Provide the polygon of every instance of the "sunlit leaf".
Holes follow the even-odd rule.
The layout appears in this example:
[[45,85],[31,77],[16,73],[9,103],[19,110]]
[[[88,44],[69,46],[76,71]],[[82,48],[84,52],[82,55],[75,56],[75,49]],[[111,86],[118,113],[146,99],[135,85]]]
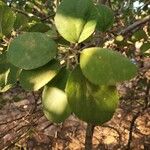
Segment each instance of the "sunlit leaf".
[[68,106],[67,96],[64,91],[61,90],[55,87],[52,87],[46,86],[44,89],[42,96],[42,100],[43,108],[44,113],[48,120],[53,121],[51,122],[59,123],[64,121],[71,113],[69,105]]
[[82,71],[85,76],[90,81],[95,84],[102,85],[114,85],[118,82],[120,82],[131,79],[132,78],[136,75],[137,71],[137,67],[127,58],[123,56],[119,53],[111,50],[109,49],[105,49],[97,47],[93,48],[84,49],[81,54],[80,59],[80,64]]
[[93,2],[90,0],[63,0],[57,10],[55,18],[55,24],[57,28],[59,33],[68,41],[74,43],[79,43],[83,41],[89,37],[94,31],[96,26],[96,18],[95,20],[96,14],[96,9],[94,6]]

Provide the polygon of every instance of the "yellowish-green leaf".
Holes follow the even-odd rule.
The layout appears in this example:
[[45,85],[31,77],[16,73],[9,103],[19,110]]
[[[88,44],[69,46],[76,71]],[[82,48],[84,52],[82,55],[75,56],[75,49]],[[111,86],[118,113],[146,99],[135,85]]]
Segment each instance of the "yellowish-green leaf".
[[43,108],[44,113],[48,120],[53,121],[51,122],[59,123],[64,121],[71,113],[69,105],[67,100],[67,96],[64,91],[61,90],[55,87],[52,87],[46,86],[44,89],[42,96],[42,100]]
[[93,3],[92,0],[63,0],[57,10],[55,18],[55,24],[57,28],[59,33],[68,41],[74,43],[79,43],[85,40],[94,32],[96,25],[96,8],[95,8]]
[[88,48],[83,50],[80,57],[80,66],[82,70],[83,73],[88,80],[95,84],[100,85],[115,85],[116,83],[131,79],[136,75],[137,71],[137,67],[127,58],[123,56],[119,53],[111,50],[97,47],[92,47],[94,48]]

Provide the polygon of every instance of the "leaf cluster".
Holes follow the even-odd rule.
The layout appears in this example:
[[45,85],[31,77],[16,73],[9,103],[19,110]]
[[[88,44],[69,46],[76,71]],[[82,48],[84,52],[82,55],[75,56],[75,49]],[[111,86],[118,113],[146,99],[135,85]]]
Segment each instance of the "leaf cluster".
[[[119,100],[119,96],[116,89],[116,84],[133,78],[137,72],[137,66],[130,61],[127,57],[125,57],[120,53],[114,50],[97,46],[95,47],[91,46],[85,47],[86,43],[88,43],[96,33],[105,33],[112,28],[115,19],[113,11],[108,6],[100,4],[96,4],[91,0],[62,0],[58,7],[53,22],[55,23],[40,20],[35,16],[29,17],[29,13],[15,13],[12,9],[2,2],[0,0],[0,31],[1,39],[3,40],[13,34],[12,31],[14,29],[14,37],[9,43],[7,48],[0,56],[0,91],[2,92],[7,90],[13,86],[18,81],[25,90],[34,91],[43,90],[42,98],[43,110],[46,117],[51,121],[58,123],[63,122],[72,112],[81,119],[89,123],[98,124],[103,124],[111,119],[117,107]],[[37,2],[35,6],[45,4],[45,0],[38,4]],[[25,5],[27,3],[23,3],[19,5]],[[41,11],[45,11],[44,10],[41,6]]]

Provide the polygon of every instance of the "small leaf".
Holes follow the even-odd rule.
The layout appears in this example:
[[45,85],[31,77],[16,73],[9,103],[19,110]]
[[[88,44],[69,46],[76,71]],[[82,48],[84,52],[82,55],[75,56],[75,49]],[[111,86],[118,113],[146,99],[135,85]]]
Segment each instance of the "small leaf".
[[148,38],[147,35],[143,29],[141,29],[137,31],[132,35],[131,39],[133,42],[140,41],[142,39],[146,40]]
[[71,113],[69,105],[68,106],[67,96],[64,91],[61,90],[57,88],[53,87],[46,86],[44,89],[42,96],[42,100],[43,108],[44,113],[48,120],[53,121],[51,122],[59,123],[64,121]]
[[75,114],[76,116],[85,121],[89,123],[95,124],[95,125],[99,124],[100,125],[110,120],[112,117],[117,107],[119,99],[116,89],[114,86],[100,86],[94,85],[91,83],[83,76],[81,71],[79,67],[77,67],[71,74],[68,80],[66,87],[66,92],[68,97],[68,101],[71,109]]
[[43,87],[45,85],[56,76],[56,75],[59,71],[60,70],[60,66],[58,62],[54,60],[50,62],[44,66],[41,67],[37,69],[31,70],[23,70],[20,75],[20,83],[22,87],[26,90],[36,91]]
[[124,37],[122,35],[118,35],[115,40],[118,42],[122,42],[124,39]]
[[27,26],[28,20],[27,16],[24,15],[20,13],[17,13],[15,22],[14,23],[14,28],[17,30],[26,26]]
[[2,2],[0,0],[0,38],[4,35],[6,36],[10,33],[13,28],[14,23],[15,19],[15,15],[9,7]]
[[113,12],[108,6],[104,5],[98,5],[97,7],[96,5],[97,11],[97,29],[103,32],[104,32],[112,26],[114,21],[114,17]]
[[63,0],[57,10],[55,18],[55,24],[57,28],[59,33],[68,41],[74,43],[80,43],[85,40],[94,32],[96,25],[96,9],[94,6],[93,2],[90,0]]
[[132,78],[136,75],[137,71],[137,67],[127,58],[123,56],[119,53],[111,50],[97,47],[93,48],[84,49],[81,54],[80,61],[80,65],[83,73],[88,80],[97,85],[114,85],[118,82],[120,82],[131,79]]
[[18,67],[22,69],[28,70],[37,68],[42,66],[46,64],[56,56],[57,48],[55,42],[45,35],[45,34],[36,32],[38,33],[25,33],[21,35],[20,35],[11,42],[8,49],[7,56],[8,59],[13,65]]
[[10,68],[9,70],[8,65],[2,64],[0,64],[0,87],[1,87],[5,86],[7,81],[7,77],[10,71]]
[[49,29],[50,31],[50,27],[47,25],[43,23],[38,22],[38,23],[33,24],[29,29],[28,31],[31,32],[40,32],[44,33],[48,31]]
[[146,42],[148,43],[143,43],[143,44],[140,48],[142,54],[147,53],[149,52],[150,54],[150,42]]

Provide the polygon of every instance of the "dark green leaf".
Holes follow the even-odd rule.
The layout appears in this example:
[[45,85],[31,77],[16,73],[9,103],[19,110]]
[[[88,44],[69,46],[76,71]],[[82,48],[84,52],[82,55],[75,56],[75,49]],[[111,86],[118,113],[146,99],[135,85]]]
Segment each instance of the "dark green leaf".
[[59,71],[60,70],[60,66],[58,62],[54,60],[50,62],[44,66],[41,67],[37,69],[31,70],[23,70],[20,75],[20,83],[22,87],[26,90],[36,91],[38,90],[45,85],[56,76],[56,75]]
[[17,30],[26,26],[27,26],[28,20],[27,16],[24,15],[20,13],[17,13],[16,18],[14,25],[14,28]]
[[141,29],[137,31],[132,35],[131,40],[135,42],[141,40],[141,39],[145,39],[146,40],[148,38],[147,35],[143,29]]
[[41,22],[37,23],[36,23],[31,26],[28,31],[31,32],[40,32],[44,33],[48,31],[49,29],[50,31],[50,27],[47,25],[43,23],[39,23]]
[[103,32],[104,32],[111,27],[114,21],[114,17],[113,12],[108,6],[104,5],[98,5],[97,7],[96,5],[97,11],[97,29]]
[[64,90],[66,85],[67,80],[70,72],[64,67],[65,68],[62,68],[59,72],[48,84],[48,86],[55,87],[60,88],[58,89]]
[[115,87],[113,86],[98,86],[94,85],[91,83],[83,76],[81,71],[79,67],[77,67],[71,74],[69,78],[67,83],[66,90],[70,107],[75,114],[76,115],[81,119],[89,123],[96,124],[100,124],[100,125],[110,120],[112,117],[117,107],[119,98]]
[[42,33],[38,33],[38,32],[36,33],[25,33],[21,35],[20,35],[11,42],[8,49],[7,56],[8,60],[14,65],[22,69],[28,70],[37,68],[43,66],[55,57],[57,52],[57,48],[55,42],[49,38],[49,37]]
[[13,28],[14,23],[15,19],[15,15],[9,7],[2,2],[0,0],[0,38],[4,35],[6,36],[10,33]]
[[143,44],[140,48],[142,55],[144,53],[148,53],[146,52],[150,51],[150,42],[146,43],[143,43]]

